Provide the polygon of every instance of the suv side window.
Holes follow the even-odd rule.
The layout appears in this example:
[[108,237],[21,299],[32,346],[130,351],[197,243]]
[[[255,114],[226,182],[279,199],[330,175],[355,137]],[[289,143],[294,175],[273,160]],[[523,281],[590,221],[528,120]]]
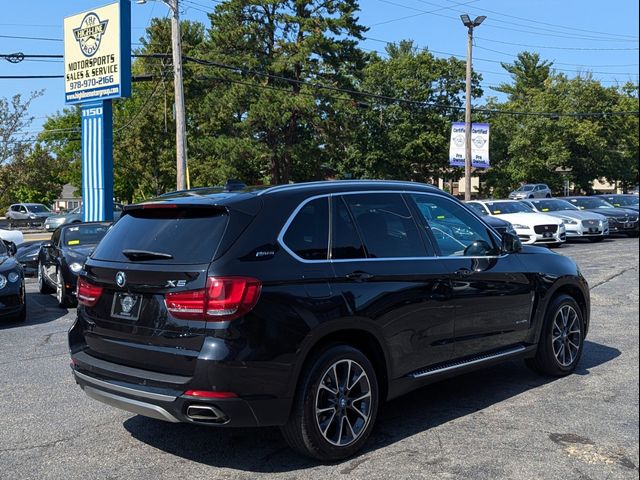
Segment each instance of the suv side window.
[[415,201],[417,207],[427,224],[438,246],[442,256],[490,256],[499,254],[499,249],[485,225],[471,214],[462,206],[445,198],[432,195],[413,194],[409,196]]
[[27,210],[25,206],[21,205],[18,207],[18,211],[21,213],[25,213],[26,215],[27,211]]
[[290,224],[283,238],[283,241],[289,249],[301,258],[307,260],[327,260],[328,249],[329,221],[328,196],[310,201],[303,206]]
[[427,253],[416,224],[408,208],[400,194],[392,193],[376,193],[374,194],[362,194],[344,195],[344,199],[356,221],[357,226],[366,247],[367,257],[376,258],[425,257]]
[[356,228],[351,214],[342,197],[333,197],[332,202],[332,232],[331,255],[331,259],[353,259],[366,258],[365,249],[361,238]]

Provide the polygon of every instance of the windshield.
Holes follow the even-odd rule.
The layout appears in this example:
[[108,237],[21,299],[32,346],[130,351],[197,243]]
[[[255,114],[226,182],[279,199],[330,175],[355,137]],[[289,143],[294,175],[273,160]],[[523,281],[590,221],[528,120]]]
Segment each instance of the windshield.
[[36,204],[34,205],[29,205],[28,208],[29,211],[36,213],[50,212],[50,209],[44,205],[40,204]]
[[565,210],[580,210],[570,203],[564,200],[555,200],[544,199],[542,200],[530,200],[530,203],[534,205],[537,210],[541,212],[549,212]]
[[612,197],[607,197],[607,201],[615,206],[622,206],[639,205],[639,198],[635,196],[614,196]]
[[493,215],[503,214],[518,213],[529,213],[532,211],[530,208],[519,202],[486,202],[485,206],[486,205],[489,209]]
[[86,224],[69,227],[63,230],[62,235],[62,241],[64,246],[71,247],[78,247],[90,245],[97,245],[109,229],[109,225],[92,224]]
[[516,191],[532,191],[535,187],[535,185],[530,185],[526,184],[528,185],[524,185],[517,189]]
[[474,203],[468,203],[467,205],[477,214],[481,216],[485,216],[489,214],[487,212],[482,205]]
[[615,208],[611,204],[599,198],[591,197],[581,197],[577,198],[572,198],[568,200],[576,206],[581,209],[592,209]]

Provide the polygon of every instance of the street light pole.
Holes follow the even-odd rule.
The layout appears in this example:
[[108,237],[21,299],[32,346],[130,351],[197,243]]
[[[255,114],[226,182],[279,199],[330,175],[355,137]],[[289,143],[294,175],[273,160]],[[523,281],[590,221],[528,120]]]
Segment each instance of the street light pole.
[[472,21],[468,15],[465,14],[461,16],[463,24],[468,27],[467,46],[466,71],[466,84],[465,95],[466,99],[465,110],[465,191],[464,195],[465,201],[471,200],[471,186],[472,152],[471,131],[472,127],[471,120],[471,103],[472,61],[473,29],[481,24],[486,17],[481,15]]
[[[160,0],[169,7],[172,13],[171,23],[172,43],[172,52],[174,71],[175,112],[176,132],[176,190],[185,190],[185,179],[187,167],[187,149],[185,111],[183,84],[182,59],[181,34],[179,11],[179,0]],[[144,4],[147,0],[137,0],[137,4]]]

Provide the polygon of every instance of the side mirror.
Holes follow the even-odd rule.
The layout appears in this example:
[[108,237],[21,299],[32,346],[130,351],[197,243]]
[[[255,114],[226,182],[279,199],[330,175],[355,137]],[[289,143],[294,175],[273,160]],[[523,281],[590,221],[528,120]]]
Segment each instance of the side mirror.
[[501,253],[516,253],[522,251],[522,244],[518,236],[508,232],[503,234],[502,238]]
[[41,248],[44,249],[48,249],[52,248],[53,244],[49,241],[48,241],[41,243]]
[[17,247],[14,242],[6,240],[2,240],[5,244],[8,252],[10,256],[15,256],[17,252]]

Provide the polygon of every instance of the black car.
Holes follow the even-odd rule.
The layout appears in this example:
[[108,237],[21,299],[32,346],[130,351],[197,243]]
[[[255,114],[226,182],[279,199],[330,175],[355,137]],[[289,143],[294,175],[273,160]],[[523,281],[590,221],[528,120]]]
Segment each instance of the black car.
[[23,270],[19,262],[15,259],[16,247],[12,242],[0,241],[0,321],[7,320],[17,322],[24,322],[26,319],[26,296]]
[[591,210],[608,218],[610,234],[624,234],[631,237],[637,237],[639,234],[639,217],[638,213],[624,208],[615,207],[600,197],[594,196],[578,196],[576,197],[565,197],[564,199],[582,210]]
[[[577,366],[589,326],[590,300],[588,285],[573,260],[541,248],[521,245],[517,237],[507,233],[501,238],[465,205],[436,188],[414,183],[379,181],[340,181],[278,186],[262,190],[176,195],[128,206],[87,261],[79,277],[77,319],[68,334],[74,378],[88,396],[113,406],[161,420],[222,427],[280,426],[287,442],[297,451],[321,460],[342,459],[360,450],[371,431],[381,403],[432,382],[501,361],[522,358],[535,370],[557,376],[569,375]],[[435,225],[423,213],[434,208],[475,236],[459,236],[454,243],[433,231]]]
[[104,236],[112,223],[106,222],[71,224],[62,226],[55,230],[50,241],[42,243],[38,256],[37,274],[39,293],[56,293],[56,298],[60,307],[65,308],[76,305],[76,289],[77,277],[86,259]]
[[17,251],[15,255],[16,260],[22,265],[25,276],[33,276],[37,274],[38,259],[40,247],[45,242],[41,240],[39,241],[30,241],[22,243],[17,247]]
[[633,210],[637,213],[639,210],[639,199],[638,195],[628,194],[603,194],[598,196],[606,201],[615,207],[620,208],[626,209]]

